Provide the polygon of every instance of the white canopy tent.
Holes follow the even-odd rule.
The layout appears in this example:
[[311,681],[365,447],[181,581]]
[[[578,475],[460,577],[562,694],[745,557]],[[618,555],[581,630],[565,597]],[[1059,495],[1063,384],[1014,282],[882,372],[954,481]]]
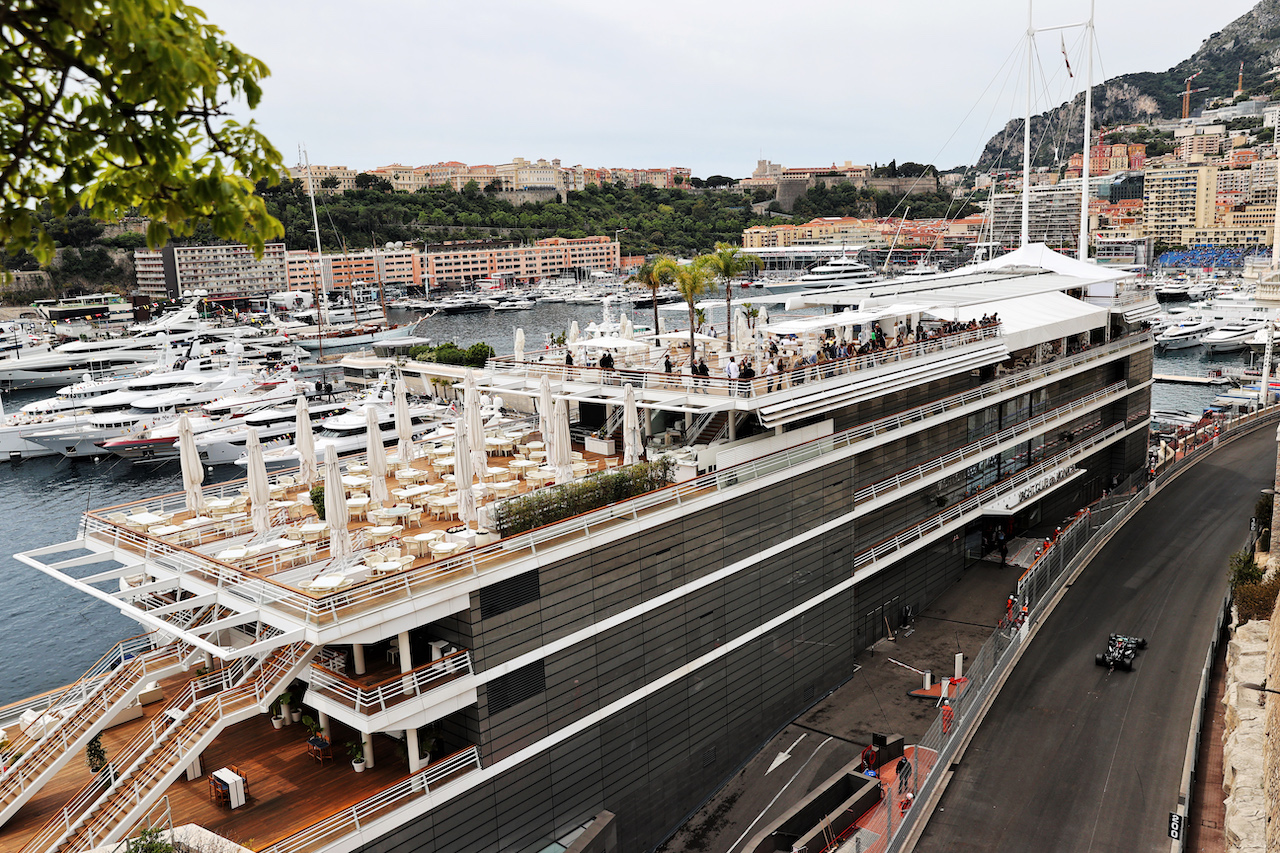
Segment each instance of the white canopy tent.
[[651,345],[638,341],[630,340],[620,336],[602,336],[598,337],[579,340],[571,346],[581,349],[604,349],[617,350],[648,349]]
[[984,315],[998,314],[1007,348],[1011,352],[1103,327],[1107,324],[1109,311],[1105,308],[1093,306],[1062,293],[1054,292],[984,303],[977,303],[955,307],[952,319],[960,321],[979,320]]

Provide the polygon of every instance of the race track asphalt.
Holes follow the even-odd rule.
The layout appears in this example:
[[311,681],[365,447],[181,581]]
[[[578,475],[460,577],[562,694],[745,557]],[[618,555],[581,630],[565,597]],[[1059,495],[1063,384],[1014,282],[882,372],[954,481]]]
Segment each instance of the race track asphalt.
[[[1261,489],[1270,485],[1277,447],[1274,429],[1264,427],[1212,453],[1169,484],[1123,526],[1078,578],[1037,633],[981,724],[915,848],[920,853],[951,851],[1124,851],[1169,851],[1168,813],[1175,810],[1197,687],[1226,586],[1228,556],[1247,543],[1249,518]],[[1134,671],[1109,673],[1093,661],[1111,631],[1147,637],[1149,647],[1138,654]]]

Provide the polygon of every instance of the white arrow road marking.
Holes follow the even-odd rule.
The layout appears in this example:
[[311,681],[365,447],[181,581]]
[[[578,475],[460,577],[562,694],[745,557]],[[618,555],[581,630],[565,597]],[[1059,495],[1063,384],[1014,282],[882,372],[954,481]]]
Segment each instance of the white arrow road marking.
[[779,752],[777,756],[766,771],[766,775],[790,758],[792,752],[796,747],[808,734],[803,732],[791,745],[786,751]]

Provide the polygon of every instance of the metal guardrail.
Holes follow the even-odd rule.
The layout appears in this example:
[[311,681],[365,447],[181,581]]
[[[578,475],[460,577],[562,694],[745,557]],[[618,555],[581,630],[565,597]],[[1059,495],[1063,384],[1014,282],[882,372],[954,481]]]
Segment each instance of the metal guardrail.
[[535,380],[546,374],[556,380],[618,386],[629,384],[638,389],[668,390],[701,395],[750,398],[760,396],[785,387],[847,375],[855,372],[1002,337],[1002,327],[998,325],[964,331],[863,355],[809,364],[782,371],[775,375],[733,380],[720,376],[695,377],[691,375],[625,367],[606,369],[563,364],[564,347],[538,351],[540,355],[557,361],[515,362],[511,356],[499,356],[487,362],[486,367],[505,376],[518,376]]
[[[918,745],[937,754],[931,765],[914,775],[918,786],[913,802],[927,803],[943,782],[960,747],[979,722],[979,711],[985,706],[1005,673],[1010,669],[1032,626],[1048,616],[1049,606],[1064,583],[1076,573],[1110,535],[1136,513],[1146,501],[1186,468],[1202,459],[1210,449],[1235,440],[1261,426],[1280,421],[1280,405],[1226,421],[1217,434],[1175,462],[1170,463],[1148,484],[1146,472],[1138,472],[1118,488],[1120,493],[1129,492],[1122,501],[1106,497],[1089,510],[1081,512],[1019,580],[1019,596],[1025,596],[1029,615],[1020,630],[997,629],[969,663],[964,690],[942,710]],[[929,817],[921,808],[910,808],[886,835],[864,849],[865,853],[898,853],[905,850],[917,823]],[[885,804],[896,817],[902,801],[894,790],[887,791]]]
[[263,849],[260,853],[308,853],[324,848],[339,838],[353,832],[359,832],[375,819],[384,816],[446,783],[482,766],[478,746],[471,746],[432,764],[398,783],[351,807]]
[[470,650],[460,650],[432,662],[368,686],[362,686],[339,675],[322,665],[313,663],[309,675],[312,690],[341,703],[360,714],[367,715],[384,711],[411,698],[421,695],[456,677],[473,673]]

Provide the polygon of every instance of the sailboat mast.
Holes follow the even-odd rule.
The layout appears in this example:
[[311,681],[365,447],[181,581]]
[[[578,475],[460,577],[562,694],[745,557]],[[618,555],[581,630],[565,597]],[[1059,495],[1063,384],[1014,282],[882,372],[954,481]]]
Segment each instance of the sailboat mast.
[[1028,0],[1028,20],[1026,54],[1027,77],[1026,82],[1026,112],[1024,122],[1023,145],[1024,150],[1023,167],[1021,225],[1021,246],[1025,247],[1029,242],[1030,217],[1029,212],[1030,189],[1032,85],[1033,54],[1035,31],[1032,16],[1033,0]]
[[1086,27],[1085,48],[1088,56],[1087,63],[1085,97],[1081,200],[1081,212],[1078,248],[1078,258],[1083,261],[1088,261],[1089,227],[1089,210],[1090,150],[1092,127],[1092,104],[1094,21],[1095,0],[1090,0],[1091,5],[1090,14]]
[[307,186],[313,221],[313,230],[316,241],[318,274],[322,299],[317,303],[317,314],[322,327],[327,324],[327,289],[324,282],[323,259],[317,213],[309,157],[304,145],[303,152],[307,175]]

